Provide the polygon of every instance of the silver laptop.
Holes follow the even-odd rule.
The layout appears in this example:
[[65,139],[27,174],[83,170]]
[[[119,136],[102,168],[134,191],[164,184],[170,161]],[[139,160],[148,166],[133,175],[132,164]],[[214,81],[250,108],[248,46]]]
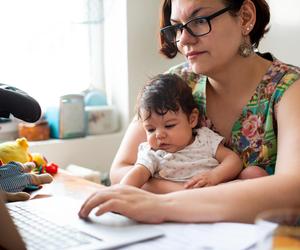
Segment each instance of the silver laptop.
[[24,202],[4,203],[0,195],[0,249],[11,249],[15,250],[24,249],[73,249],[112,249],[142,241],[154,239],[163,236],[163,232],[156,228],[155,225],[137,223],[123,216],[112,213],[107,213],[99,217],[95,216],[93,212],[88,220],[79,219],[77,214],[82,202],[64,196],[36,199]]

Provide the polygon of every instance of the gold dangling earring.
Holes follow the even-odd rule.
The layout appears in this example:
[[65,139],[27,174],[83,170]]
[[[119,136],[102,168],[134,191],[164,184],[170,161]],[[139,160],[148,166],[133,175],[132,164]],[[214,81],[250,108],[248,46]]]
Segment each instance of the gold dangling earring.
[[251,55],[252,53],[253,55],[254,50],[252,45],[249,43],[245,41],[243,41],[243,42],[240,46],[238,51],[239,55],[243,57],[247,57]]
[[[247,41],[246,42],[245,36],[243,40],[243,41],[239,47],[239,48],[238,52],[240,56],[245,57],[247,57],[251,55],[252,53],[253,55],[254,50],[253,46]],[[247,28],[247,34],[248,32],[247,36],[248,35],[251,27],[251,30],[253,26],[254,25],[250,24],[250,27]]]

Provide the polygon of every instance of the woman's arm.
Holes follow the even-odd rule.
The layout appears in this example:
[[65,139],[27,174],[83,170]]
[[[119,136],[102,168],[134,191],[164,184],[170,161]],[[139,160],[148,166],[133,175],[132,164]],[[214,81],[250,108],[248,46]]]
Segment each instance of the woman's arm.
[[[135,118],[131,123],[128,128],[123,139],[113,162],[110,172],[110,179],[113,185],[114,184],[120,183],[121,179],[131,170],[134,165],[137,159],[137,155],[138,149],[139,144],[146,141],[146,135],[144,130],[140,122]],[[177,183],[169,181],[151,178],[142,188],[151,192],[156,193],[166,193],[174,191],[182,190],[184,186],[180,183]]]

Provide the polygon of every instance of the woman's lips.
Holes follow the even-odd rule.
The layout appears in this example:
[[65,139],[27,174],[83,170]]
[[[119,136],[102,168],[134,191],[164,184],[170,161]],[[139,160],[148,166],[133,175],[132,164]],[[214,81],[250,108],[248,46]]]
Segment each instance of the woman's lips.
[[206,52],[204,51],[193,51],[186,53],[187,60],[188,59],[190,60],[194,59],[200,55],[204,54]]

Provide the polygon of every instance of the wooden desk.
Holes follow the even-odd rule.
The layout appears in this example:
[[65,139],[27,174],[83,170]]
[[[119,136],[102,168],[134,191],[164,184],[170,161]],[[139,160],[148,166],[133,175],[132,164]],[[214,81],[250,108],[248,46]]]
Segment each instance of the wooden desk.
[[41,189],[33,192],[31,196],[31,199],[46,197],[58,195],[61,196],[68,196],[77,199],[84,200],[90,195],[94,192],[104,187],[104,186],[84,179],[79,177],[74,176],[68,173],[67,171],[60,169],[58,173],[54,175],[54,181],[49,184],[44,184]]
[[[84,200],[90,195],[94,192],[104,187],[104,186],[84,179],[79,177],[74,176],[68,173],[67,171],[60,169],[58,173],[54,175],[54,180],[52,183],[43,185],[42,189],[32,192],[31,199],[47,197],[52,196],[68,196],[75,199]],[[277,239],[276,245],[280,246],[284,241],[281,239]],[[148,243],[147,242],[138,244],[136,249],[140,249],[143,245]],[[186,224],[182,224],[183,227]],[[255,248],[249,248],[253,250]]]

